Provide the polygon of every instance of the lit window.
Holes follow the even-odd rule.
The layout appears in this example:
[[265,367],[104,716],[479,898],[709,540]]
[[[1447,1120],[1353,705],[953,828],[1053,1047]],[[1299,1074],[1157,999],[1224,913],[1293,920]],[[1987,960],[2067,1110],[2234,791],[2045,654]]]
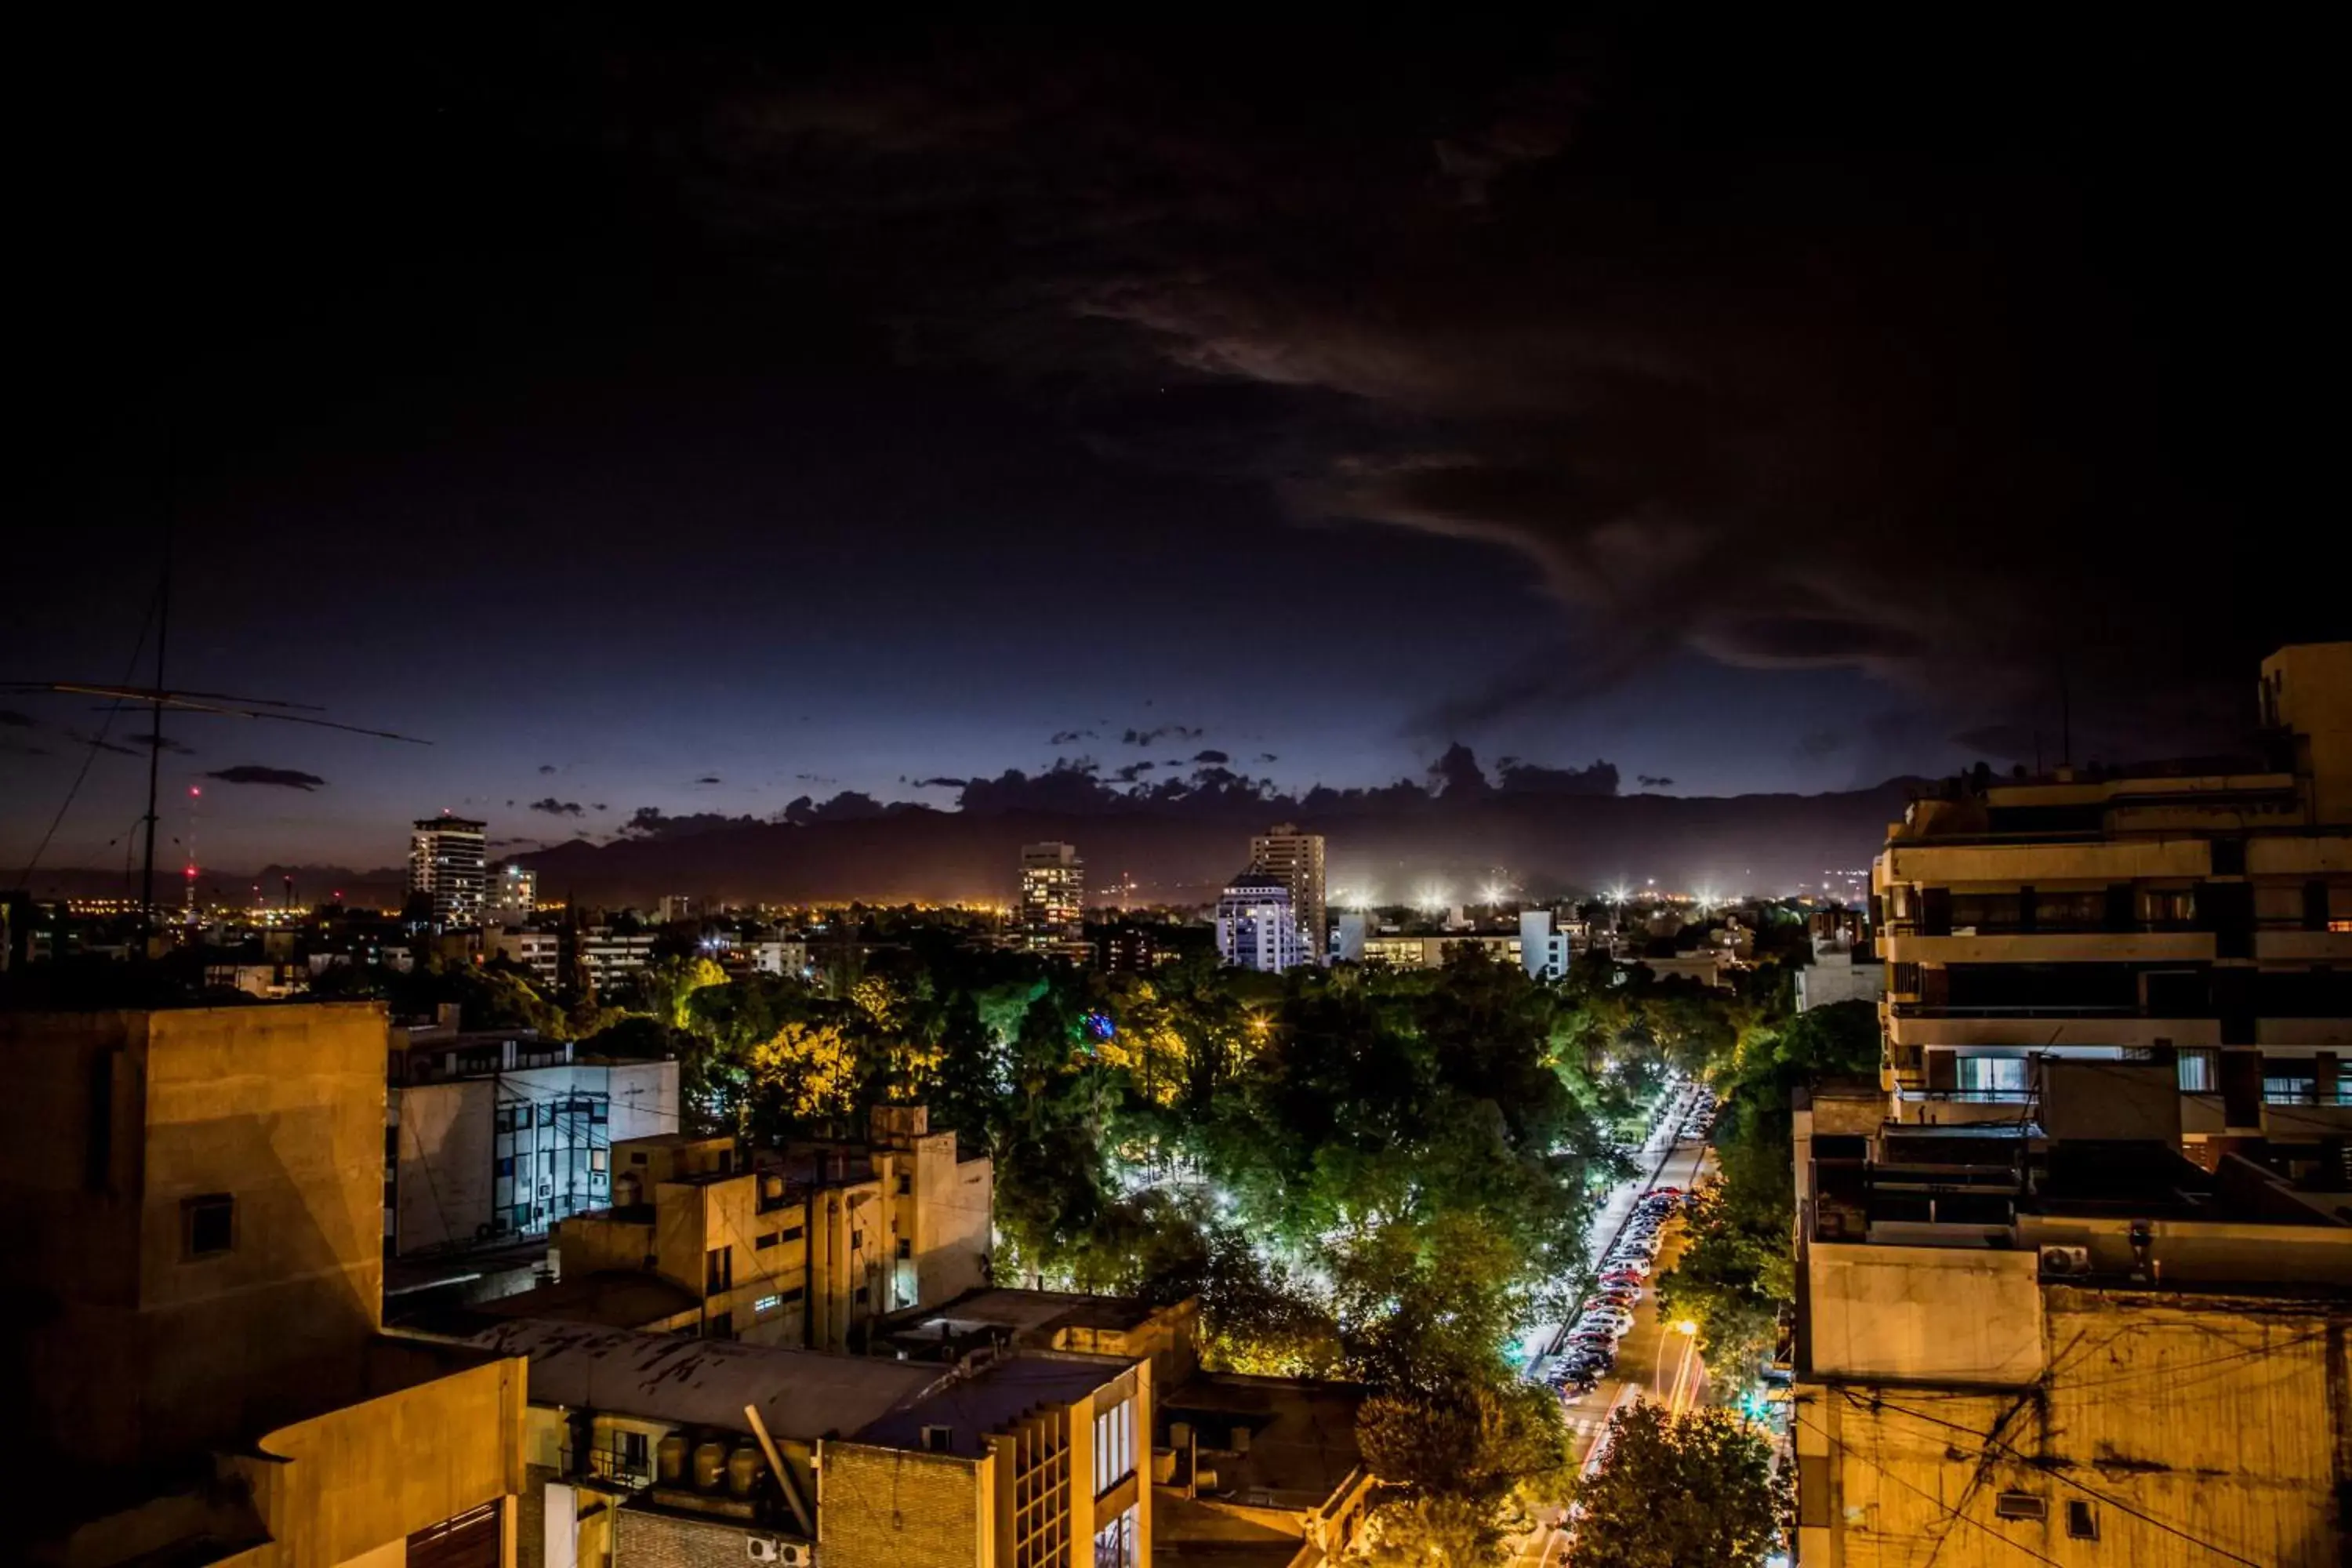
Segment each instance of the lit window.
[[191,1259],[224,1254],[233,1249],[235,1239],[235,1199],[229,1194],[211,1194],[183,1200],[184,1258]]
[[1135,1510],[1129,1508],[1098,1530],[1095,1538],[1094,1568],[1136,1568],[1137,1533]]
[[2179,1090],[2185,1093],[2209,1093],[2219,1092],[2218,1050],[2211,1047],[2186,1047],[2179,1051],[2178,1058]]
[[754,1302],[755,1315],[763,1317],[780,1310],[782,1304],[782,1297],[779,1294],[772,1294],[757,1298]]
[[1094,1473],[1096,1496],[1106,1492],[1129,1474],[1134,1467],[1134,1401],[1127,1398],[1108,1411],[1097,1412],[1094,1421]]

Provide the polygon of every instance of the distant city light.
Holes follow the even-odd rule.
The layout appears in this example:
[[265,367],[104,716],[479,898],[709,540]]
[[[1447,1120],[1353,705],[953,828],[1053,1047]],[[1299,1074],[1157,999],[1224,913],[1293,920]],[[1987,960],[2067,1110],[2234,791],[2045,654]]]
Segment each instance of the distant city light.
[[1444,912],[1450,906],[1451,889],[1441,885],[1427,885],[1418,891],[1414,899],[1415,907],[1426,913]]
[[1499,905],[1507,896],[1508,889],[1500,884],[1490,882],[1481,889],[1481,902],[1489,906]]

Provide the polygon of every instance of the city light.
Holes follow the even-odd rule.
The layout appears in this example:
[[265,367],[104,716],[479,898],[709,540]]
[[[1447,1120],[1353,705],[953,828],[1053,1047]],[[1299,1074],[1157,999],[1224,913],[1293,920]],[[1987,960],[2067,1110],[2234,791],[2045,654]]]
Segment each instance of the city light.
[[1488,906],[1496,906],[1503,902],[1507,895],[1508,889],[1499,883],[1490,882],[1481,889],[1480,896],[1482,903]]
[[1698,1331],[1698,1326],[1695,1321],[1685,1319],[1675,1322],[1673,1326],[1675,1332],[1685,1337],[1695,1337]]
[[1414,895],[1414,906],[1423,913],[1434,914],[1445,912],[1451,905],[1451,889],[1442,885],[1426,885]]

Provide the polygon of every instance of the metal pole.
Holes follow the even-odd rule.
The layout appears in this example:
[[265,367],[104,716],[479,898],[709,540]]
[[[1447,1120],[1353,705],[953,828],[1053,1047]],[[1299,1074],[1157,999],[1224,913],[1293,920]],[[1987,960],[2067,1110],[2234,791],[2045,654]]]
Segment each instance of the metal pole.
[[167,516],[164,531],[163,573],[158,590],[159,600],[154,696],[151,706],[150,763],[145,820],[147,829],[142,884],[142,957],[152,945],[154,925],[154,868],[158,817],[158,797],[160,762],[163,739],[161,727],[163,702],[171,580],[171,531]]

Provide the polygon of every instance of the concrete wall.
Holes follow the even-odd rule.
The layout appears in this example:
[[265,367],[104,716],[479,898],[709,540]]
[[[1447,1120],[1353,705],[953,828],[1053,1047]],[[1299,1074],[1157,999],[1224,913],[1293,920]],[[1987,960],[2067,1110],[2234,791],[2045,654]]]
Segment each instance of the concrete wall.
[[[527,1363],[520,1358],[502,1358],[435,1376],[268,1433],[248,1453],[224,1458],[224,1478],[248,1486],[272,1544],[252,1560],[257,1568],[340,1563],[372,1553],[388,1553],[412,1533],[489,1502],[505,1500],[507,1542],[500,1562],[513,1563],[513,1497],[524,1485],[521,1442]],[[439,1358],[386,1344],[386,1358],[424,1364]]]
[[953,1133],[940,1133],[920,1140],[912,1156],[898,1155],[899,1169],[911,1163],[914,1190],[910,1199],[902,1202],[898,1216],[901,1235],[912,1239],[914,1300],[898,1305],[934,1305],[983,1284],[982,1263],[992,1237],[992,1164],[986,1157],[958,1163]]
[[[999,1559],[994,1538],[995,1458],[975,1459],[844,1443],[826,1443],[820,1457],[818,1517],[820,1559],[827,1568],[996,1568]],[[1075,1538],[1071,1543],[1073,1563],[1086,1561]]]
[[1823,1378],[1879,1378],[1988,1386],[2024,1386],[2042,1372],[2044,1351],[2037,1255],[2030,1251],[1812,1243],[1806,1257],[1811,1374]]
[[403,1254],[430,1247],[474,1243],[478,1226],[491,1220],[495,1080],[487,1078],[440,1082],[400,1089],[394,1203],[395,1250]]
[[[2194,1568],[2233,1560],[2286,1568],[2328,1568],[2344,1561],[2335,1490],[2352,1466],[2347,1451],[2344,1323],[2290,1303],[2110,1293],[2055,1287],[2047,1291],[2048,1379],[2037,1389],[2011,1394],[1872,1386],[1801,1386],[1795,1411],[1801,1489],[1800,1568],[2004,1568],[2037,1559],[2069,1568]],[[2043,1519],[2001,1519],[1996,1510],[2003,1493],[2041,1502]],[[2070,1532],[2068,1503],[2088,1507],[2096,1540]]]
[[[0,1060],[12,1089],[0,1101],[6,1245],[24,1286],[25,1331],[5,1336],[61,1459],[126,1460],[229,1439],[336,1397],[380,1322],[386,1023],[379,1005],[341,1004],[181,1010],[158,1013],[0,1016]],[[234,1246],[213,1257],[184,1256],[184,1201],[221,1194],[235,1200]]]

